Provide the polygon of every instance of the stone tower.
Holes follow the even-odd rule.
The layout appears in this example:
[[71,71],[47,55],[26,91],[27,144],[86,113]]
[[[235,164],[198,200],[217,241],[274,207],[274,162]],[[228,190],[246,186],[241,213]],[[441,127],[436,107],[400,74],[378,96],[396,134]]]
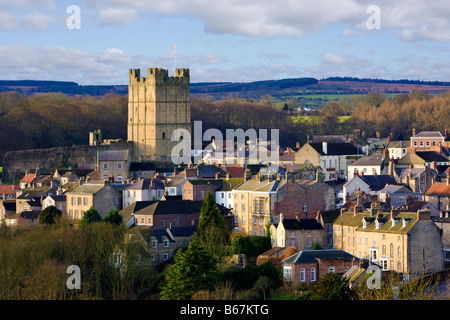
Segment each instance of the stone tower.
[[129,69],[128,114],[127,140],[133,142],[133,159],[169,161],[172,149],[179,141],[171,141],[171,135],[174,130],[180,128],[191,131],[190,88],[190,84],[189,69],[176,69],[174,77],[168,77],[168,70],[157,68],[149,68],[147,77],[141,77],[139,69]]

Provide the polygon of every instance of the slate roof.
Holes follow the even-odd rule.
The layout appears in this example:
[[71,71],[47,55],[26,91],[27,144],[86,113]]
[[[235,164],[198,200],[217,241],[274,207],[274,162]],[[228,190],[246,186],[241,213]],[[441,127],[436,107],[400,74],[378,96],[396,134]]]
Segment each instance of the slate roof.
[[237,187],[236,186],[235,190],[240,191],[246,191],[265,192],[276,191],[281,184],[283,180],[272,180],[264,179],[260,181],[258,180],[260,179],[251,179],[246,181]]
[[73,194],[94,194],[101,190],[105,185],[102,183],[94,184],[96,183],[85,183],[85,184],[77,186],[72,190],[68,193]]
[[99,155],[98,157],[99,161],[127,161],[128,159],[128,150],[109,150],[105,151],[99,151]]
[[319,259],[323,260],[330,259],[340,259],[346,261],[353,261],[353,259],[359,259],[347,252],[343,250],[338,250],[332,249],[326,250],[303,250],[281,261],[286,264],[300,264],[317,263]]
[[386,186],[378,192],[382,193],[386,193],[386,192],[390,194],[393,193],[411,193],[412,191],[408,188],[404,186],[400,185],[386,185]]
[[226,175],[226,171],[221,168],[214,165],[199,165],[198,164],[197,169],[198,176],[204,179],[207,178],[215,178],[216,173],[218,173],[221,175],[218,177],[225,177]]
[[427,138],[436,137],[440,138],[444,137],[441,132],[437,131],[422,131],[418,133],[413,137]]
[[336,210],[320,211],[322,218],[322,219],[324,223],[333,223],[340,214],[340,210],[338,209],[334,209]]
[[298,219],[300,220],[294,219],[283,219],[282,223],[286,231],[287,230],[318,230],[323,229],[322,225],[315,219]]
[[376,166],[381,165],[384,163],[385,159],[383,154],[376,153],[376,154],[367,155],[360,158],[355,161],[351,164],[348,166]]
[[397,184],[395,178],[389,175],[365,175],[363,176],[358,176],[366,183],[367,183],[372,191],[378,191],[382,189],[388,184]]
[[129,171],[147,171],[156,170],[156,163],[152,162],[131,162],[130,165]]
[[322,143],[309,143],[311,147],[315,149],[319,154],[323,155],[350,155],[363,154],[362,150],[361,150],[350,143],[327,143],[327,153],[325,154],[323,151],[322,147],[323,147]]
[[158,189],[164,189],[164,184],[160,179],[156,178],[146,178],[140,180],[125,188],[127,190],[139,190]]
[[179,200],[174,200],[170,201],[157,201],[145,207],[140,210],[134,212],[135,215],[143,214],[144,215],[168,215],[191,214],[200,214],[200,211],[203,201]]
[[410,147],[410,141],[390,141],[387,146],[387,148],[406,148]]
[[441,162],[449,162],[448,158],[435,151],[422,151],[420,152],[416,152],[417,157],[418,156],[427,162],[434,162],[432,161]]

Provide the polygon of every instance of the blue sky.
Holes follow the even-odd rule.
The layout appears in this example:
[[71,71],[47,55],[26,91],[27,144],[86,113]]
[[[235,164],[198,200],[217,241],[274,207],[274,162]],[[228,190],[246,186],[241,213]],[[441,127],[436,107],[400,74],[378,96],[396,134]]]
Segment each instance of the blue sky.
[[[301,77],[314,77],[319,79],[332,76],[346,76],[391,79],[410,79],[450,81],[450,4],[446,1],[417,1],[295,0],[264,1],[226,0],[215,1],[209,0],[157,0],[98,0],[92,1],[20,0],[12,1],[0,0],[0,79],[36,79],[76,81],[80,84],[127,84],[129,68],[139,68],[144,75],[148,67],[161,67],[169,70],[169,74],[173,76],[174,60],[176,67],[190,68],[191,82],[220,81],[242,82]],[[70,4],[80,7],[80,28],[70,30],[66,23],[72,12],[66,13]],[[369,29],[366,21],[374,16],[380,29]],[[379,17],[366,9],[375,4],[379,10]]]

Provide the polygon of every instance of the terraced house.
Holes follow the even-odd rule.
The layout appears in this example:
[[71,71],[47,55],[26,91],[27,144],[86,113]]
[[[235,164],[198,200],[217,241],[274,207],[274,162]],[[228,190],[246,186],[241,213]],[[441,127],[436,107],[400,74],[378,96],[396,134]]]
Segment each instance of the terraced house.
[[94,181],[77,186],[73,190],[66,193],[66,208],[69,219],[82,219],[83,213],[93,207],[98,211],[102,218],[112,209],[116,208],[116,209],[120,210],[119,200],[120,194],[118,191],[111,187],[109,179],[104,181]]
[[406,275],[414,275],[431,272],[437,272],[443,270],[444,265],[440,231],[431,219],[429,211],[410,212],[400,209],[394,209],[389,212],[382,211],[374,202],[369,212],[357,207],[352,211],[342,212],[333,224],[334,249],[340,249],[350,253],[360,258],[368,259],[381,266],[383,270],[393,270]]
[[232,193],[234,206],[233,210],[234,218],[234,229],[239,232],[245,235],[266,236],[266,224],[272,222],[273,218],[274,204],[277,200],[279,188],[285,184],[287,180],[279,176],[274,178],[257,173],[256,177],[245,181],[234,189]]

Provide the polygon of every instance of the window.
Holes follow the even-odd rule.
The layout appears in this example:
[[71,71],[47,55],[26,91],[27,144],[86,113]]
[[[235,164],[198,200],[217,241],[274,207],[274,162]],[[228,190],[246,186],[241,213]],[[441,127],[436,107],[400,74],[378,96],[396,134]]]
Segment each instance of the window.
[[245,212],[245,204],[242,204],[241,206],[242,212]]
[[305,282],[306,278],[305,280],[305,270],[306,269],[302,268],[300,270],[300,282]]
[[200,192],[202,199],[204,196],[204,191],[202,191]]
[[380,259],[380,264],[382,268],[383,272],[384,271],[388,270],[388,263],[387,259]]
[[168,254],[163,254],[163,260],[168,260]]
[[104,163],[103,165],[103,169],[106,170],[108,169],[108,163]]
[[117,169],[120,170],[122,169],[122,163],[117,163]]
[[165,226],[165,220],[161,220],[161,226]]
[[224,199],[225,193],[223,191],[221,194],[221,198]]
[[152,241],[152,246],[153,248],[157,248],[157,241],[155,240]]
[[80,196],[79,198],[78,196],[77,201],[78,206],[81,206],[82,202],[82,198]]
[[148,224],[151,224],[151,217],[149,217],[148,220]]
[[173,220],[173,226],[176,226],[177,224],[177,220]]
[[164,247],[167,247],[165,248],[169,247],[169,240],[164,240],[163,243],[164,243]]
[[310,280],[311,282],[315,282],[316,280],[316,270],[315,268],[311,268],[310,271]]
[[303,212],[306,213],[307,211],[307,204],[304,204],[303,207]]
[[335,268],[336,267],[332,266],[328,268],[328,273],[335,273]]
[[430,145],[430,141],[427,141],[426,144],[427,147],[431,146]]
[[393,244],[390,244],[390,257],[393,258],[394,256],[394,248]]
[[122,182],[123,179],[122,175],[119,174],[117,177],[117,181],[120,182]]
[[151,256],[151,261],[155,261],[155,256],[153,253]]
[[162,139],[165,139],[165,132],[162,132]]
[[71,200],[72,206],[75,206],[76,201],[74,196],[73,198],[72,196]]
[[285,282],[292,282],[292,266],[284,266],[283,269],[283,277]]
[[83,201],[84,206],[87,206],[88,204],[88,199],[89,198],[85,197],[83,198],[84,202]]

